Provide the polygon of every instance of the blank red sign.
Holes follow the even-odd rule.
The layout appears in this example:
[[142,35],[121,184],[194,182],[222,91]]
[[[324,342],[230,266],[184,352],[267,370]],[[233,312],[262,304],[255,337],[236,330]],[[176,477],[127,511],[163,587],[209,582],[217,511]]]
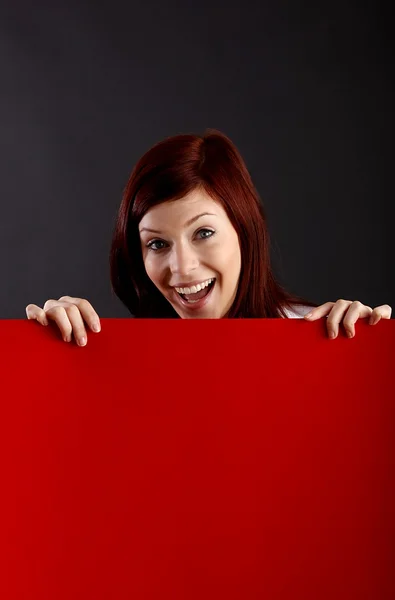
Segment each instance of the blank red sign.
[[337,340],[327,338],[325,318],[311,324],[301,320],[129,320],[103,319],[101,334],[90,334],[86,348],[62,342],[53,325],[44,328],[30,321],[1,321],[1,479],[2,483],[0,597],[9,600],[149,600],[153,599],[388,600],[395,598],[395,359],[395,328],[392,320],[370,327],[365,319],[357,322],[355,338],[348,340],[342,330]]

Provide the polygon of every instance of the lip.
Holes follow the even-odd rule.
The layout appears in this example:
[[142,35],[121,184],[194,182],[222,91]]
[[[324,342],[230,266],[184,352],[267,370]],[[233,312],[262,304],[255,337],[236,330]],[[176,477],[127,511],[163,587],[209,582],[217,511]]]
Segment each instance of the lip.
[[208,294],[203,298],[197,302],[193,303],[189,303],[182,298],[174,288],[174,295],[176,296],[176,300],[182,307],[192,311],[197,310],[202,308],[206,305],[210,298],[215,287],[216,283],[216,278]]

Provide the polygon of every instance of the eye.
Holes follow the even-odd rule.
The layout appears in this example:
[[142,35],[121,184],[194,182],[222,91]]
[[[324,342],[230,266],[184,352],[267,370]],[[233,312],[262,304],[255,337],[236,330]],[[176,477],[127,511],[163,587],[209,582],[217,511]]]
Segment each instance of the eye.
[[[163,247],[158,248],[156,247],[155,249],[154,245],[160,244],[164,244],[166,243],[162,240],[151,240],[146,246],[148,249],[157,252],[164,249]],[[210,234],[199,238],[200,240],[204,240],[214,236],[215,235],[215,231],[205,228],[201,228],[197,233],[197,235],[203,232],[206,232]]]

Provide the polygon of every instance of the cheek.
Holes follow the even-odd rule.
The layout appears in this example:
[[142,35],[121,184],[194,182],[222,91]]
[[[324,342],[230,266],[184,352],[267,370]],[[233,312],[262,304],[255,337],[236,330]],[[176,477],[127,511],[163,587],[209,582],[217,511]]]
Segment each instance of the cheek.
[[151,259],[151,258],[146,257],[143,261],[144,263],[145,269],[148,276],[155,285],[158,286],[160,282],[160,270],[156,261]]
[[239,276],[241,268],[241,253],[237,237],[236,240],[233,239],[229,241],[228,251],[222,254],[223,258],[222,262],[224,271],[229,284],[233,284],[236,283],[232,280],[237,280]]

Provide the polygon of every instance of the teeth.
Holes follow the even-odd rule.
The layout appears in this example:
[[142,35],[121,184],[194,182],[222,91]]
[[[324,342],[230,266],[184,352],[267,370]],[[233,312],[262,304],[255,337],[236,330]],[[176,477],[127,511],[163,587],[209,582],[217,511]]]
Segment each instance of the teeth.
[[190,288],[179,288],[177,287],[175,288],[178,293],[184,294],[188,294],[195,293],[203,289],[211,283],[216,278],[211,278],[202,283],[197,285],[198,286],[193,286]]

